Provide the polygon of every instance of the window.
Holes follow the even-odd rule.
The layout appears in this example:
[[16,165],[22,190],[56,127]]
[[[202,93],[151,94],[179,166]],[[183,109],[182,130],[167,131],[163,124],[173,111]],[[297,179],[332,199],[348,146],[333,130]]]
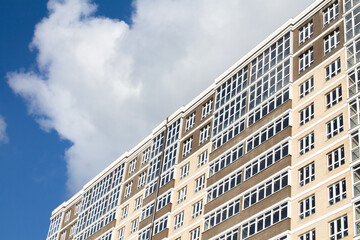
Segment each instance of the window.
[[61,235],[60,240],[65,240],[66,236],[66,231],[62,232]]
[[190,163],[185,164],[183,167],[180,168],[180,179],[182,179],[186,177],[187,175],[188,177],[190,167]]
[[209,139],[210,128],[210,124],[207,125],[203,128],[200,130],[200,139],[199,144],[201,144],[205,142],[205,141]]
[[328,35],[324,38],[324,51],[326,55],[328,53],[337,47],[340,43],[340,35],[339,28]]
[[70,210],[66,212],[65,219],[65,223],[67,223],[70,219],[71,214],[71,210]]
[[203,152],[198,156],[198,162],[197,167],[199,168],[204,165],[207,161],[208,157],[208,152],[207,150]]
[[219,87],[216,90],[215,110],[216,110],[225,104],[233,98],[244,89],[247,87],[248,77],[248,67],[246,66],[235,74],[229,79],[225,82]]
[[314,162],[313,162],[308,165],[307,165],[299,170],[299,178],[300,186],[303,186],[315,180],[315,166]]
[[220,133],[226,129],[230,126],[234,124],[245,114],[246,110],[246,102],[247,92],[245,91],[223,107],[214,113],[213,127],[213,136],[214,136]]
[[334,2],[334,3],[324,10],[323,15],[323,20],[324,26],[328,25],[329,24],[335,19],[336,19],[339,14],[339,6],[338,1]]
[[107,205],[107,212],[111,210],[117,206],[118,206],[118,201],[120,194],[121,186],[118,186],[112,190],[109,195],[109,201]]
[[148,205],[142,209],[141,220],[142,221],[153,214],[154,210],[154,203],[152,203]]
[[162,172],[164,172],[166,171],[175,165],[176,161],[178,145],[178,143],[175,144],[171,146],[172,147],[167,148],[165,152],[165,156],[163,161],[163,165]]
[[157,136],[153,139],[151,155],[151,159],[152,159],[158,155],[162,152],[162,150],[164,143],[164,132],[163,132]]
[[241,144],[237,145],[210,163],[209,168],[209,176],[211,176],[220,171],[224,168],[231,164],[233,162],[237,160],[241,157],[243,156],[244,147],[242,142]]
[[314,90],[314,81],[313,77],[312,77],[308,79],[300,85],[299,90],[300,88],[300,98],[303,98],[304,97]]
[[211,213],[207,216],[205,217],[204,228],[205,231],[219,224],[237,214],[240,210],[240,198],[239,198],[232,202],[231,202],[224,206],[222,206],[216,209]]
[[195,112],[193,113],[189,116],[187,117],[186,122],[185,131],[187,131],[193,127],[195,123]]
[[129,167],[129,175],[133,173],[135,171],[136,167],[136,163],[137,159],[136,158],[130,162]]
[[238,228],[237,228],[233,230],[232,230],[225,234],[215,239],[216,240],[238,240],[239,233],[238,232]]
[[195,182],[195,192],[197,192],[204,188],[205,184],[205,175],[202,175],[202,176],[196,179]]
[[342,89],[341,85],[332,90],[328,93],[326,95],[326,107],[329,108],[330,108],[341,101],[342,99]]
[[[346,42],[353,38],[355,36],[359,33],[360,24],[359,17],[360,10],[359,6],[357,6],[345,15],[345,22],[344,27],[345,25],[345,30]],[[354,5],[356,5],[358,4],[358,0],[351,0],[353,1],[346,0],[345,3],[346,12],[350,10],[353,6],[351,2],[354,1]],[[350,2],[351,6],[349,4]]]
[[72,225],[70,229],[70,236],[69,234],[70,238],[75,235],[76,229],[76,223]]
[[150,239],[150,237],[151,227],[149,227],[145,229],[140,232],[139,231],[138,238],[137,240],[146,240]]
[[154,231],[153,235],[155,235],[160,232],[167,228],[168,218],[168,216],[165,217],[161,219],[156,222],[155,221],[154,227]]
[[300,219],[303,219],[313,214],[315,214],[315,195],[313,195],[311,196],[306,198],[299,202],[299,215]]
[[273,149],[265,153],[247,165],[245,167],[245,180],[246,180],[254,176],[260,172],[266,169],[274,164],[287,156],[289,152],[289,143],[290,142],[286,141],[277,146]]
[[313,33],[313,21],[310,21],[299,30],[299,43],[300,45],[310,38],[312,37]]
[[179,228],[183,225],[184,219],[184,211],[181,212],[175,216],[174,229],[178,229]]
[[158,177],[160,164],[161,155],[158,156],[150,161],[148,166],[147,183],[149,183],[154,180],[154,179]]
[[220,147],[224,144],[229,141],[240,133],[244,131],[245,129],[245,119],[243,119],[239,121],[234,125],[233,125],[226,130],[219,134],[215,137],[213,135],[212,140],[212,151],[213,151]]
[[146,161],[147,163],[150,157],[150,148],[148,148],[143,152],[142,157],[142,163],[141,161],[142,165],[146,163]]
[[195,228],[194,230],[190,231],[189,236],[190,234],[190,240],[200,240],[200,227]]
[[177,192],[177,202],[178,204],[184,201],[185,199],[186,201],[187,187],[186,185],[185,187],[184,187]]
[[168,147],[172,144],[177,140],[179,139],[180,131],[180,119],[179,119],[168,128],[167,139],[166,143],[166,147]]
[[346,180],[344,179],[342,180],[337,182],[333,184],[328,188],[329,194],[329,204],[332,205],[346,198],[347,197],[346,190]]
[[209,100],[208,102],[203,105],[202,110],[202,119],[206,118],[211,112],[212,110],[212,106],[213,100]]
[[171,200],[171,191],[168,191],[168,192],[160,196],[158,201],[157,210],[157,211],[169,204]]
[[341,114],[329,122],[327,124],[327,138],[329,139],[337,135],[343,131],[344,130],[343,123],[343,115]]
[[81,202],[80,202],[78,203],[77,203],[75,207],[75,211],[74,215],[76,215],[80,212],[81,206]]
[[300,154],[301,155],[302,155],[308,152],[313,149],[314,149],[314,132],[312,132],[301,139],[299,140]]
[[150,195],[155,192],[155,191],[157,187],[157,180],[154,181],[150,183],[146,186],[145,191],[144,198],[148,197]]
[[273,194],[288,186],[288,171],[277,176],[263,184],[259,185],[254,188],[250,189],[247,193],[246,192],[243,198],[243,209],[245,209],[259,202]]
[[360,233],[360,201],[358,201],[354,203],[355,217],[355,235],[359,235]]
[[325,69],[326,71],[326,80],[329,80],[334,77],[341,72],[341,62],[339,57],[338,59],[337,59],[328,65],[327,65]]
[[301,126],[308,122],[314,118],[314,102],[303,109],[299,112],[300,123],[300,127]]
[[129,232],[133,233],[137,231],[138,229],[139,218],[137,218],[131,222],[131,231]]
[[217,198],[223,194],[229,191],[237,186],[241,183],[242,179],[242,170],[240,170],[230,176],[225,178],[224,180],[219,181],[210,188],[207,191],[207,201],[209,202]]
[[251,62],[251,75],[250,82],[251,84],[258,79],[271,70],[279,63],[290,55],[290,33],[288,33],[285,35],[263,52],[258,55],[258,57]]
[[203,200],[201,200],[197,202],[193,205],[192,206],[192,218],[195,218],[201,215],[202,213],[203,204]]
[[118,240],[124,240],[125,227],[124,227],[120,229],[118,233]]
[[172,180],[174,179],[174,168],[170,170],[165,173],[160,174],[163,176],[161,176],[160,187],[164,186],[166,184]]
[[342,146],[338,148],[327,154],[328,166],[328,170],[331,171],[335,169],[344,164],[345,164],[345,155],[344,146]]
[[289,114],[287,113],[261,129],[254,134],[246,141],[247,151],[248,152],[259,146],[259,145],[263,143],[277,134],[282,131],[289,126]]
[[264,230],[264,229],[268,228],[277,223],[287,218],[288,216],[288,203],[285,203],[272,209],[271,210],[264,213],[255,217],[246,223],[242,225],[242,239],[244,239],[248,238],[257,233]]
[[133,180],[132,182],[131,180],[125,187],[125,192],[124,196],[125,198],[129,197],[132,191]]
[[[265,101],[259,103],[263,104],[249,114],[248,119],[248,126],[250,126],[254,124],[270,113],[277,108],[287,101],[290,97],[289,92],[289,88],[285,88],[276,95],[272,96],[274,94],[271,94],[271,99],[270,97]],[[270,88],[270,91],[274,91],[272,90]],[[272,83],[275,85],[275,82]],[[258,100],[259,99],[255,100],[258,101]]]
[[301,240],[316,240],[316,234],[315,229],[312,230],[307,232],[301,235],[300,235],[298,239]]
[[192,137],[188,138],[188,139],[184,141],[183,146],[183,151],[182,156],[184,157],[190,153],[192,148],[193,137]]
[[128,205],[122,208],[121,220],[122,219],[123,219],[127,217],[128,213],[129,205]]
[[330,240],[335,240],[343,238],[347,236],[348,236],[348,220],[346,215],[334,220],[329,223],[330,231]]
[[136,210],[140,208],[141,208],[142,202],[142,196],[141,196],[135,199],[135,205],[134,210]]
[[311,48],[299,56],[299,71],[300,73],[304,71],[311,66],[314,61],[314,59],[313,48]]
[[138,189],[144,186],[146,178],[146,171],[142,173],[138,176],[138,185],[137,187]]

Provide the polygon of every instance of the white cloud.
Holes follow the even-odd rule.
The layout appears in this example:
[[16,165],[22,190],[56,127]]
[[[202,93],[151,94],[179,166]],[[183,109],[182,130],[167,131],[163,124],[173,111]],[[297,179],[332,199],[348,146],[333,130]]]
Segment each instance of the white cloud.
[[291,17],[297,14],[314,0],[281,0],[263,1],[227,0],[223,1],[213,0],[138,0],[134,2],[135,12],[133,13],[131,26],[121,20],[95,16],[96,6],[85,0],[51,0],[48,4],[49,16],[41,21],[36,27],[31,47],[38,51],[37,64],[39,71],[8,73],[8,81],[13,91],[27,100],[30,112],[44,129],[55,129],[61,137],[73,141],[73,146],[66,151],[66,157],[69,177],[68,186],[71,191],[77,190],[88,180],[126,150],[130,149],[153,129],[159,123],[178,108],[189,101],[213,82],[215,78],[269,34]]
[[6,132],[7,125],[3,117],[0,114],[0,143],[8,143],[9,140],[7,135]]

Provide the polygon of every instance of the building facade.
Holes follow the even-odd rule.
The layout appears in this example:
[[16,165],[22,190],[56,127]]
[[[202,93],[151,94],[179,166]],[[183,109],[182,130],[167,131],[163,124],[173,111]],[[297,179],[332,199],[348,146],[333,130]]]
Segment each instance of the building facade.
[[317,0],[295,18],[291,19],[215,80],[213,84],[192,101],[171,115],[163,122],[145,139],[130,151],[125,153],[83,187],[80,191],[53,211],[47,240],[140,240],[153,239],[186,240],[289,239],[304,240],[327,239],[360,239],[360,78],[360,0]]

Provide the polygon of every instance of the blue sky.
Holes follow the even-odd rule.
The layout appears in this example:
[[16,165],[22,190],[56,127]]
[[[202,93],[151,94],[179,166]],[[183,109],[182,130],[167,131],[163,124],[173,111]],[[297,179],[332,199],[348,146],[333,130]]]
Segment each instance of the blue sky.
[[84,0],[51,0],[47,7],[47,0],[0,0],[0,54],[0,117],[6,124],[5,135],[1,135],[1,121],[0,126],[0,158],[2,165],[0,183],[2,236],[6,239],[37,240],[46,238],[51,211],[64,201],[103,168],[150,133],[153,128],[178,108],[189,101],[212,83],[214,79],[284,22],[301,11],[313,1],[284,0],[264,1],[259,0],[249,1],[227,0],[225,5],[223,1],[211,0],[206,1],[182,0],[175,1],[161,0],[138,0],[133,6],[130,0],[106,0],[91,2]]

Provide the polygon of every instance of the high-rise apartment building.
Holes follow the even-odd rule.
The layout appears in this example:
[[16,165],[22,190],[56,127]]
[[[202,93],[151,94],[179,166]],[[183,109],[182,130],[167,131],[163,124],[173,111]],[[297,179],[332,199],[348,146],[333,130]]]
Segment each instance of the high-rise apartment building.
[[287,22],[224,73],[208,88],[191,102],[174,113],[163,122],[145,139],[130,151],[119,158],[88,183],[76,194],[53,211],[47,240],[139,240],[154,239],[188,240],[287,239],[299,240],[330,239],[360,239],[360,54],[360,0],[318,0],[295,18]]

